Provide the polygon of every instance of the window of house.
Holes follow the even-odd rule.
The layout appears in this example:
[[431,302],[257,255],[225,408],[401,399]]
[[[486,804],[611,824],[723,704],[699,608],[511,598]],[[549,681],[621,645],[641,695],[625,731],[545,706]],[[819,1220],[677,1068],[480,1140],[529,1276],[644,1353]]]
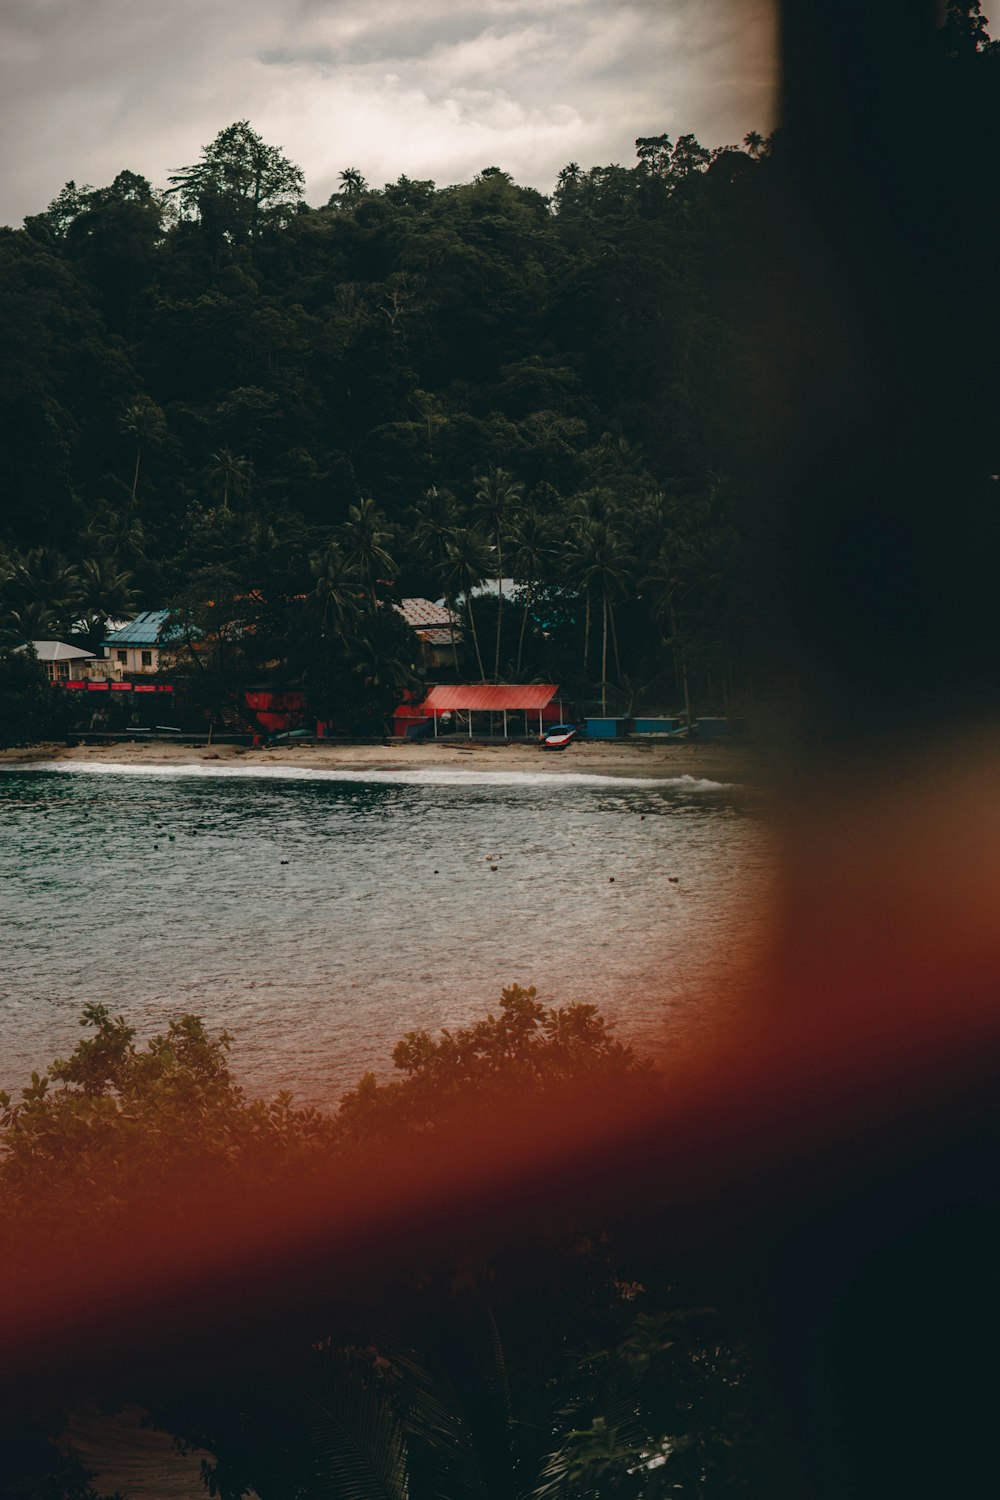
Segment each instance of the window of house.
[[117,650],[116,654],[118,662],[122,664],[127,664],[127,650]]
[[144,667],[152,667],[152,650],[143,650],[141,653],[141,665]]
[[70,666],[68,662],[61,662],[57,664],[58,676],[59,680],[69,680],[70,672]]

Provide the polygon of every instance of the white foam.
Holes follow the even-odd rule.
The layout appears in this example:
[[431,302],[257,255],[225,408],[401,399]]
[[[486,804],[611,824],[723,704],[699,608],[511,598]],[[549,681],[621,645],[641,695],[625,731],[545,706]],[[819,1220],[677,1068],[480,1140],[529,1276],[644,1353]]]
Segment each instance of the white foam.
[[200,763],[143,764],[96,761],[55,761],[25,763],[0,763],[0,770],[22,773],[32,771],[148,777],[177,777],[325,781],[396,785],[471,787],[558,786],[608,786],[679,787],[689,791],[721,790],[729,784],[685,775],[678,777],[633,777],[570,772],[546,772],[427,768],[408,770],[325,768],[291,766]]

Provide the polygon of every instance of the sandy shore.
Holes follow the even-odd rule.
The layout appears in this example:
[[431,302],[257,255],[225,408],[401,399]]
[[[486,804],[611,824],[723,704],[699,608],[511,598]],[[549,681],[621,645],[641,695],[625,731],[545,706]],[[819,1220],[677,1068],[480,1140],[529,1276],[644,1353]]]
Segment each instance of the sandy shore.
[[726,782],[753,783],[763,780],[761,760],[746,746],[652,742],[647,744],[599,742],[577,743],[558,753],[542,752],[536,745],[506,745],[412,742],[399,740],[376,745],[292,744],[264,750],[233,746],[205,747],[166,742],[97,744],[68,747],[64,743],[0,750],[0,764],[30,765],[48,762],[70,762],[162,766],[215,762],[276,769],[282,767],[360,771],[410,770],[449,767],[489,771],[576,773],[664,779],[686,775]]

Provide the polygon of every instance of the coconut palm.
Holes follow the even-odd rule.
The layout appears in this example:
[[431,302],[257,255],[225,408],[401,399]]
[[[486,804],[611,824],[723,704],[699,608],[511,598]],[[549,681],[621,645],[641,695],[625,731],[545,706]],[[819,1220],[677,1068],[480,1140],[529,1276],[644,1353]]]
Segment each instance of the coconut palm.
[[349,550],[348,560],[357,564],[362,570],[369,586],[369,602],[372,609],[380,607],[376,586],[379,572],[393,579],[399,571],[397,564],[384,545],[389,539],[385,517],[371,497],[363,497],[358,504],[349,507],[348,518],[342,530]]
[[523,485],[516,483],[507,471],[491,466],[485,475],[477,476],[474,482],[477,486],[473,510],[474,517],[494,539],[498,596],[494,676],[499,678],[503,600],[503,541],[515,518],[523,496]]
[[424,491],[421,500],[409,510],[413,521],[411,539],[421,559],[442,591],[449,609],[451,641],[453,660],[457,664],[457,651],[455,633],[455,601],[447,588],[449,548],[460,526],[460,520],[457,503],[450,491],[440,491],[434,486]]
[[[59,553],[44,547],[37,547],[20,556],[15,556],[4,593],[10,610],[23,622],[30,618],[37,623],[43,618],[48,622],[46,633],[58,635],[70,628],[76,619],[79,611],[79,569]],[[37,606],[28,616],[24,613],[31,606]]]
[[450,491],[430,487],[425,490],[420,500],[410,508],[408,515],[412,522],[411,539],[421,559],[435,577],[439,578],[447,558],[449,545],[460,525],[460,519],[457,503]]
[[553,557],[552,536],[549,526],[532,511],[522,517],[514,533],[511,566],[514,578],[525,585],[525,599],[519,635],[515,677],[520,677],[526,628],[538,583]]
[[686,722],[692,724],[690,686],[684,640],[678,624],[678,605],[684,590],[683,571],[673,550],[664,545],[655,561],[652,568],[642,579],[640,587],[653,619],[667,635],[665,643],[669,644],[673,658],[675,684],[679,685],[683,694]]
[[104,637],[109,619],[128,617],[135,612],[139,596],[133,586],[133,573],[120,569],[115,559],[104,556],[86,559],[80,564],[78,580],[78,600],[85,626],[85,632],[91,645],[98,646]]
[[48,606],[38,601],[31,601],[20,606],[3,611],[0,628],[4,637],[11,641],[22,642],[51,639],[60,636],[60,623]]
[[334,541],[329,543],[325,550],[311,554],[309,565],[315,584],[307,599],[310,610],[318,618],[323,635],[343,634],[353,628],[358,616],[358,601],[361,590],[358,568],[348,561],[340,545]]
[[622,679],[614,614],[613,598],[624,592],[629,578],[628,558],[621,537],[609,526],[601,522],[586,520],[578,523],[566,562],[571,575],[583,592],[586,602],[586,624],[584,654],[584,665],[586,670],[592,592],[596,591],[600,597],[602,613],[601,701],[603,714],[607,713],[607,647],[610,627],[618,681]]
[[215,493],[221,495],[222,509],[228,511],[230,494],[235,498],[243,496],[249,488],[251,473],[251,466],[249,460],[225,447],[210,455],[210,464],[207,472],[210,483]]
[[348,657],[353,671],[362,678],[368,689],[380,690],[379,697],[388,691],[398,700],[406,690],[419,684],[411,661],[407,659],[407,653],[412,651],[412,636],[394,609],[384,606],[379,611],[370,613],[364,617],[358,634],[351,639],[348,649]]
[[103,501],[92,517],[85,534],[99,554],[111,556],[118,560],[127,561],[132,567],[146,559],[146,533],[133,505],[119,510]]
[[354,167],[349,167],[339,172],[339,178],[342,196],[351,199],[355,199],[363,195],[367,189],[367,182],[360,170]]
[[473,528],[464,528],[457,531],[449,544],[444,577],[447,596],[456,598],[463,593],[478,665],[482,682],[487,681],[479,643],[472,600],[473,590],[487,575],[489,568],[489,549],[485,538]]
[[130,496],[134,502],[138,483],[143,446],[157,445],[163,442],[167,434],[165,419],[162,410],[148,397],[140,396],[125,410],[120,424],[123,431],[135,438],[135,457]]

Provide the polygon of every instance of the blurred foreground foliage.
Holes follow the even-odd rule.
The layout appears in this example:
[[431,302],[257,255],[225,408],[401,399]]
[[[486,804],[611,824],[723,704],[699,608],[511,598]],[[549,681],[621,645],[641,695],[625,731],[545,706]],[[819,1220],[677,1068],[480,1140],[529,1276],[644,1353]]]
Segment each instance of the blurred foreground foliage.
[[[133,1402],[188,1449],[204,1451],[203,1476],[212,1495],[395,1500],[568,1500],[572,1497],[752,1494],[768,1422],[764,1390],[741,1338],[717,1310],[696,1305],[610,1226],[551,1224],[539,1233],[514,1226],[504,1241],[462,1226],[444,1255],[401,1250],[374,1290],[360,1279],[333,1311],[320,1299],[288,1321],[246,1308],[239,1337],[198,1334],[191,1361],[151,1357],[94,1394],[109,1407]],[[95,1003],[83,1010],[84,1040],[12,1098],[2,1094],[0,1182],[5,1208],[0,1243],[8,1274],[27,1275],[37,1247],[61,1241],[100,1254],[145,1219],[166,1228],[198,1203],[198,1182],[209,1182],[214,1213],[248,1198],[279,1213],[289,1178],[328,1185],[332,1201],[348,1203],[366,1176],[388,1170],[412,1149],[446,1152],[474,1118],[497,1136],[532,1102],[559,1110],[598,1090],[656,1095],[663,1081],[617,1039],[594,1005],[546,1007],[530,987],[505,989],[495,1015],[455,1031],[408,1033],[393,1051],[399,1078],[384,1084],[368,1073],[332,1113],[296,1106],[286,1093],[270,1101],[248,1097],[230,1071],[231,1038],[187,1014],[141,1046],[124,1018]],[[79,1467],[62,1480],[57,1414],[48,1406],[19,1428],[14,1446],[26,1477],[20,1495],[93,1496]]]

